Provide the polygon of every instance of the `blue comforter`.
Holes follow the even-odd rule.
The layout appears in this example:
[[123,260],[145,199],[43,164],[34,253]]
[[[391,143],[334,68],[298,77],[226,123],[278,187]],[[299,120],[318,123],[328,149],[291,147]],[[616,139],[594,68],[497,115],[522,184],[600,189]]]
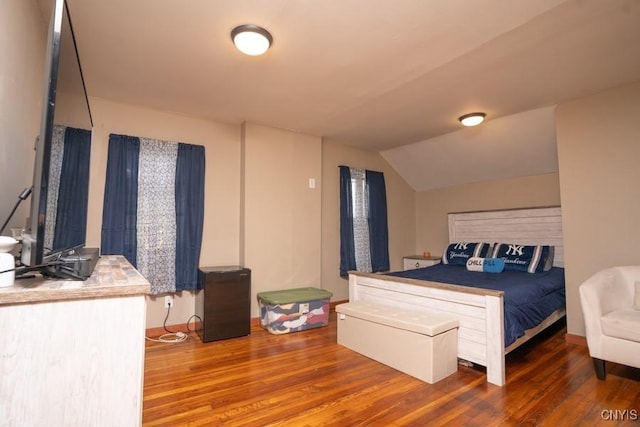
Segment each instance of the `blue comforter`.
[[439,264],[434,266],[419,269],[388,273],[387,275],[481,288],[504,291],[505,347],[509,345],[524,334],[525,330],[533,327],[539,324],[554,311],[565,305],[565,291],[564,268],[554,267],[546,272],[532,274],[518,271],[504,271],[498,274],[467,271],[465,266]]

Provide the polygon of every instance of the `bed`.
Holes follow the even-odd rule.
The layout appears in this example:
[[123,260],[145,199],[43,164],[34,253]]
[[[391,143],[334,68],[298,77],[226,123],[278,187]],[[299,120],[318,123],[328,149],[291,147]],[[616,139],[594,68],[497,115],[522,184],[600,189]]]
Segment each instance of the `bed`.
[[[441,265],[414,270],[381,274],[349,272],[349,301],[371,301],[395,306],[428,311],[438,311],[453,314],[459,319],[458,342],[458,358],[486,367],[488,382],[501,386],[506,383],[505,366],[505,355],[565,316],[564,277],[564,254],[562,242],[562,224],[560,207],[481,212],[453,213],[448,215],[449,227],[449,242],[488,242],[492,248],[496,242],[504,242],[522,245],[543,245],[553,247],[552,264],[544,271],[529,273],[525,271],[504,271],[498,274],[466,271],[463,266]],[[512,291],[516,288],[535,289],[547,303],[524,310],[522,306],[534,297]],[[512,281],[507,287],[500,283],[504,278]]]

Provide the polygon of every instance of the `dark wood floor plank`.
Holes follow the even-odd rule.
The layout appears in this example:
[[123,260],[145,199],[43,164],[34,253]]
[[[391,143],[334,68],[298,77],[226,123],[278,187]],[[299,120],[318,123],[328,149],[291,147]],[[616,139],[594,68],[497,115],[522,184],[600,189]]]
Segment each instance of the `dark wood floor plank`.
[[[332,313],[329,326],[285,335],[272,335],[258,327],[252,328],[251,336],[202,344],[195,333],[185,342],[174,344],[146,342],[143,422],[144,426],[392,426],[457,425],[481,426],[518,425],[593,425],[614,426],[639,425],[628,412],[634,410],[640,416],[640,370],[609,363],[607,381],[597,381],[586,347],[565,342],[565,327],[561,324],[507,356],[507,385],[500,387],[486,383],[485,368],[460,366],[456,373],[435,384],[427,384],[336,344],[336,313]],[[606,419],[608,411],[616,411],[617,420]],[[619,415],[628,410],[626,419]]]

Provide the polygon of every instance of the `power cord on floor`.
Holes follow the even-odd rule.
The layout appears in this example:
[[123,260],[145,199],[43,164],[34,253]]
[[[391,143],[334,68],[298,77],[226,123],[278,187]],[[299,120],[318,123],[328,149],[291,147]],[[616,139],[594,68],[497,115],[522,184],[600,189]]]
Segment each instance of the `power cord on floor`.
[[164,330],[168,333],[159,336],[161,337],[155,338],[145,337],[145,339],[153,342],[170,343],[177,343],[182,342],[188,339],[188,335],[185,333],[180,331],[176,332],[172,332],[167,328],[166,323],[170,313],[171,306],[170,302],[167,308],[167,313],[164,320],[163,325]]
[[153,342],[170,343],[177,343],[182,342],[188,339],[188,335],[185,333],[180,331],[175,333],[170,333],[164,334],[157,338],[144,337],[145,339]]

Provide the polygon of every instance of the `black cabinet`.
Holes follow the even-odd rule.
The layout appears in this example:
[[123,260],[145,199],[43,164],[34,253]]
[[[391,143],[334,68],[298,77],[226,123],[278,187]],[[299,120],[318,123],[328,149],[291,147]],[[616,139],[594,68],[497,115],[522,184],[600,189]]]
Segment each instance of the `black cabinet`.
[[235,266],[228,267],[204,267],[200,269],[200,280],[202,287],[196,297],[196,314],[202,320],[196,330],[203,342],[207,342],[249,335],[250,331],[251,285],[251,269]]

